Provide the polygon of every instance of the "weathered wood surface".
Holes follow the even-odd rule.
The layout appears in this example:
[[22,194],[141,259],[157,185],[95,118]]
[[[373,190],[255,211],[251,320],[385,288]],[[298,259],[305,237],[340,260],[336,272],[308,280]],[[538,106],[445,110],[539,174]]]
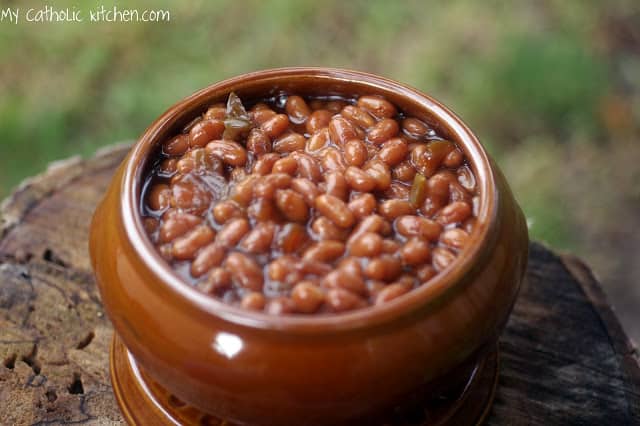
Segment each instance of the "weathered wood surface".
[[[0,424],[121,424],[122,420],[112,395],[108,374],[108,352],[112,329],[103,312],[91,272],[87,251],[87,230],[94,207],[104,191],[115,168],[126,152],[126,147],[120,146],[101,152],[90,160],[72,159],[54,165],[43,174],[25,182],[0,208],[0,384]],[[640,372],[637,353],[628,340],[587,266],[574,257],[560,256],[533,242],[527,278],[506,330],[501,339],[501,371],[496,399],[488,423],[494,425],[525,425],[583,424],[606,425],[640,424]]]

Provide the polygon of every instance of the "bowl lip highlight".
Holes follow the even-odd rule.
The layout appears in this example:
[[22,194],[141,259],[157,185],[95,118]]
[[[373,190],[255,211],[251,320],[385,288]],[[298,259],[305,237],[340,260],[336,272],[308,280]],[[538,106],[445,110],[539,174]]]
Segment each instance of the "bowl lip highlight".
[[[134,145],[125,161],[120,190],[119,214],[123,224],[124,237],[131,246],[140,263],[144,263],[157,281],[149,285],[159,285],[190,307],[215,319],[221,319],[229,323],[258,330],[287,331],[296,334],[334,333],[340,331],[352,331],[368,327],[382,326],[428,308],[462,283],[478,261],[483,259],[495,241],[498,216],[499,195],[490,159],[476,136],[455,113],[431,97],[407,85],[373,74],[345,69],[317,67],[290,67],[255,71],[220,81],[198,91],[174,104],[149,126]],[[290,315],[278,316],[248,310],[227,304],[198,290],[182,279],[160,255],[144,231],[140,209],[140,196],[144,182],[144,171],[147,158],[159,142],[159,138],[181,118],[208,103],[217,95],[240,89],[250,82],[284,82],[287,78],[291,81],[321,79],[345,84],[347,88],[353,83],[370,88],[373,95],[393,92],[425,111],[455,136],[456,141],[463,149],[472,167],[480,193],[480,204],[476,226],[467,245],[458,255],[455,261],[429,281],[398,298],[379,306],[372,306],[343,313],[316,315]]]

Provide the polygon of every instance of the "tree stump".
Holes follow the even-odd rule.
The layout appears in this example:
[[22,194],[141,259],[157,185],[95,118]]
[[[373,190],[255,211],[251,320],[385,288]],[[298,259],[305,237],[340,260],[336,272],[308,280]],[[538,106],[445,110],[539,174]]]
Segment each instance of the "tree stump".
[[[52,164],[46,172],[23,183],[0,207],[0,378],[0,424],[119,424],[123,422],[112,393],[108,371],[108,357],[112,328],[103,311],[91,271],[87,245],[88,226],[95,206],[105,190],[114,171],[128,150],[128,146],[122,145],[103,150],[90,159],[73,158]],[[532,243],[527,277],[507,327],[500,340],[500,376],[496,398],[488,421],[490,425],[611,424],[640,424],[640,370],[637,353],[629,341],[588,267],[572,256],[558,255],[538,243]]]

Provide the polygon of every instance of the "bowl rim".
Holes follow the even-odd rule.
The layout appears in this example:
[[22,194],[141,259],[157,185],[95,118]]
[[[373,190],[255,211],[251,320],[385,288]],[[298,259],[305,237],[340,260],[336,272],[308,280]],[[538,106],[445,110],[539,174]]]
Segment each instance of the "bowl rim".
[[[124,235],[133,248],[138,260],[146,265],[158,283],[189,306],[211,316],[236,325],[262,330],[284,330],[295,333],[318,333],[357,330],[366,327],[381,326],[431,307],[464,282],[478,261],[485,257],[496,239],[497,215],[499,196],[490,159],[477,137],[455,113],[433,98],[412,87],[374,74],[346,69],[318,67],[288,67],[256,71],[223,80],[200,90],[174,104],[149,126],[134,145],[125,161],[121,186],[120,216],[123,222]],[[421,285],[401,297],[379,306],[372,306],[348,312],[323,315],[288,315],[278,316],[249,310],[227,304],[203,293],[183,280],[160,255],[146,234],[142,222],[139,199],[142,190],[144,165],[160,136],[188,111],[192,111],[212,100],[212,95],[236,90],[251,81],[280,80],[284,78],[295,79],[321,78],[347,84],[351,82],[367,86],[373,94],[392,91],[420,106],[456,136],[472,166],[480,194],[480,203],[476,228],[472,233],[470,242],[459,254],[455,261],[429,281],[428,285]]]

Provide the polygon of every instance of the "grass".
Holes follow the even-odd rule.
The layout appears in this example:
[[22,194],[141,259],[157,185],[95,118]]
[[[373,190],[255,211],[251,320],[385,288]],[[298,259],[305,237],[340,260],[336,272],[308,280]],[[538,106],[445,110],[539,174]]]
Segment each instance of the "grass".
[[[631,3],[610,7],[578,0],[531,3],[525,6],[499,1],[484,2],[458,1],[442,3],[370,1],[219,1],[173,2],[118,2],[118,8],[167,8],[171,13],[170,23],[97,23],[0,24],[0,196],[6,195],[20,180],[43,169],[52,160],[78,153],[88,155],[99,147],[138,136],[149,122],[173,103],[196,90],[223,78],[261,68],[297,65],[325,65],[366,70],[406,82],[436,96],[462,115],[505,169],[532,224],[532,234],[562,248],[576,248],[571,215],[565,213],[562,190],[554,186],[556,159],[572,144],[615,143],[601,113],[603,101],[617,90],[615,70],[604,34],[609,14],[616,10],[616,18],[627,19],[632,12]],[[11,4],[24,10],[43,5],[34,1]],[[74,3],[59,1],[55,8],[78,6]]]

